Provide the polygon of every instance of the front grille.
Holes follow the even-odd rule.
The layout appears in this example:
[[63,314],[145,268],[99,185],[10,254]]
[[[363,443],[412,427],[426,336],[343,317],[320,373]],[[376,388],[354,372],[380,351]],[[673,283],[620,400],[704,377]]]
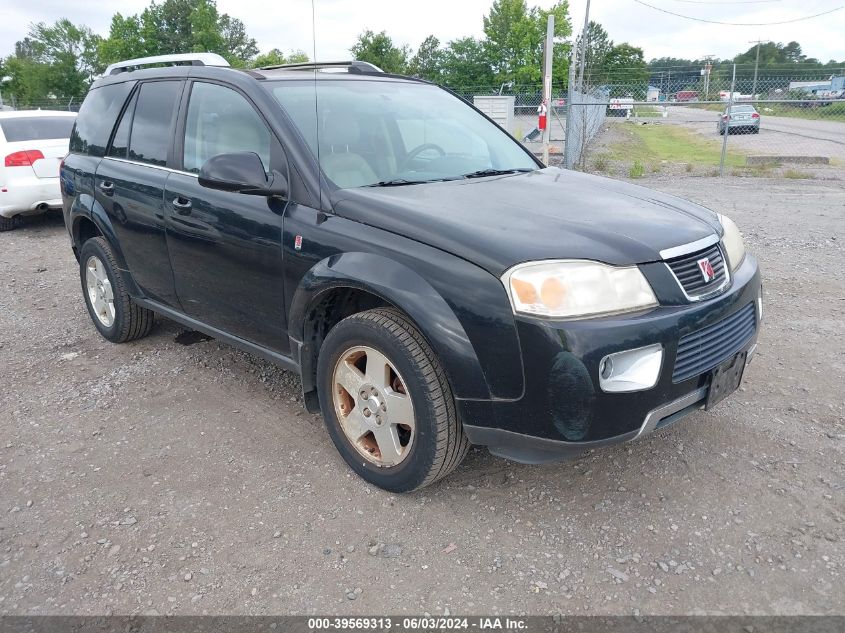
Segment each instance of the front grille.
[[754,334],[756,326],[756,312],[754,302],[744,308],[714,324],[692,333],[686,335],[680,339],[678,346],[673,374],[673,382],[677,383],[711,370],[734,355],[747,344]]
[[[667,260],[666,263],[670,268],[688,296],[697,297],[719,289],[726,277],[725,261],[718,243],[694,253]],[[698,265],[698,261],[705,257],[708,258],[716,276],[712,281],[706,282]]]

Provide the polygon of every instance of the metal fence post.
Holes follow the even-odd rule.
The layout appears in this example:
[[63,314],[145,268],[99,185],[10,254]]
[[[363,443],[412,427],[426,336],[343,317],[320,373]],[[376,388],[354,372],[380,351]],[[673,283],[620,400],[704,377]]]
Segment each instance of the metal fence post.
[[727,142],[730,130],[731,113],[731,109],[734,98],[736,75],[736,64],[733,64],[732,78],[726,114],[727,118],[723,136],[720,161],[719,176],[724,177],[724,168],[726,156]]
[[575,75],[575,68],[576,60],[575,47],[573,47],[573,52],[571,56],[568,80],[567,93],[567,101],[566,124],[564,148],[564,160],[563,167],[571,170],[574,164],[575,149],[575,136],[573,128],[573,110]]

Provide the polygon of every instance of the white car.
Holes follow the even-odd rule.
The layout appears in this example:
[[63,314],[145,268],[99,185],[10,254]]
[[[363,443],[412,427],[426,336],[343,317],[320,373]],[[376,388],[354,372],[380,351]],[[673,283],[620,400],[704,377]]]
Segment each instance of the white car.
[[10,230],[18,224],[22,215],[43,213],[51,209],[60,209],[62,204],[59,182],[59,166],[68,151],[69,138],[77,114],[69,112],[40,110],[36,111],[10,111],[0,112],[0,191],[0,231]]

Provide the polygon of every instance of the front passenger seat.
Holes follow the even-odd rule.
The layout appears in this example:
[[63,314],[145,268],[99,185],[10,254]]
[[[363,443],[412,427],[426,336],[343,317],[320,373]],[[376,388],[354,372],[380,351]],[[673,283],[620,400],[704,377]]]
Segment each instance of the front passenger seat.
[[323,136],[321,140],[321,152],[320,161],[327,177],[341,188],[355,187],[375,183],[378,179],[375,172],[361,155],[349,150],[350,146],[354,147],[360,140],[360,127],[355,117],[348,113],[342,112],[330,112],[324,125]]

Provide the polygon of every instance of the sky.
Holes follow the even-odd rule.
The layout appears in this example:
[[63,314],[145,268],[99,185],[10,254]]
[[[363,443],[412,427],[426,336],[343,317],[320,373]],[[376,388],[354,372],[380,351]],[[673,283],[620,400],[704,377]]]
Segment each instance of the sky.
[[[590,17],[603,25],[615,43],[628,42],[643,49],[647,60],[658,57],[701,58],[706,55],[728,58],[749,48],[751,40],[798,41],[806,55],[826,61],[845,59],[845,9],[822,17],[778,26],[732,26],[702,23],[666,14],[631,0],[592,0]],[[482,19],[493,0],[424,0],[411,3],[400,0],[315,0],[317,58],[323,60],[350,59],[349,49],[363,30],[386,31],[398,43],[416,48],[427,35],[434,34],[443,42],[469,35],[480,37],[483,33]],[[31,2],[0,0],[0,57],[13,52],[15,42],[24,36],[30,23],[67,17],[76,23],[84,23],[103,36],[107,34],[111,16],[117,10],[126,15],[139,12],[149,4],[149,0],[37,0]],[[303,50],[313,57],[311,0],[216,0],[219,10],[243,21],[249,35],[256,39],[261,49]],[[845,0],[641,0],[664,10],[709,20],[740,23],[763,23],[778,22],[820,13],[844,5]],[[586,0],[571,0],[570,11],[576,32],[583,24]],[[546,7],[553,5],[553,0],[528,0],[528,4]]]

